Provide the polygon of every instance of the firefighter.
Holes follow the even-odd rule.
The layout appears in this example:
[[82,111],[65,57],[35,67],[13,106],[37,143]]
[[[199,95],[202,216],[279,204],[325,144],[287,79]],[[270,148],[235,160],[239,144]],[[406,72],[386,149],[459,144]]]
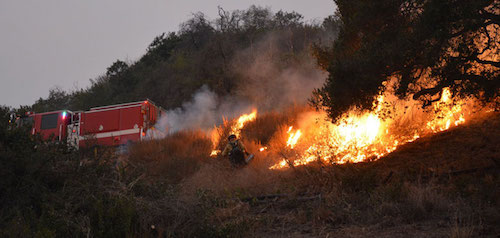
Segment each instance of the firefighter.
[[229,155],[229,157],[231,164],[235,167],[240,167],[246,164],[245,157],[250,155],[241,141],[237,139],[236,135],[233,134],[228,137],[228,143],[222,153],[222,157],[223,156]]

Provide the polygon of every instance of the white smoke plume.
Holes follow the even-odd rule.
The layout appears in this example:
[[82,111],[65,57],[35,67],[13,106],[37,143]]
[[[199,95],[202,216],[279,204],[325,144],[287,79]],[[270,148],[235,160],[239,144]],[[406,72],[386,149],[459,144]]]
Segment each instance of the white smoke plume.
[[[197,129],[208,130],[223,122],[223,118],[230,119],[237,117],[244,113],[250,113],[255,107],[260,112],[284,109],[292,105],[304,105],[314,89],[321,87],[327,76],[326,72],[319,69],[307,48],[294,53],[293,45],[288,46],[282,43],[290,35],[284,34],[271,33],[261,41],[235,55],[232,61],[232,69],[241,81],[238,82],[237,89],[232,95],[221,99],[205,85],[195,93],[190,101],[185,103],[179,108],[167,112],[155,126],[156,129],[170,133],[182,130]],[[281,59],[286,51],[290,51],[285,62]],[[159,137],[153,135],[154,139]]]
[[215,115],[217,108],[217,95],[209,90],[205,85],[199,90],[197,91],[193,97],[192,101],[183,104],[182,108],[178,108],[168,111],[165,116],[161,118],[160,125],[165,126],[165,128],[159,128],[164,130],[166,129],[171,132],[193,128],[205,128],[214,125],[217,120]]
[[313,89],[321,87],[325,81],[327,73],[319,69],[308,47],[302,50],[298,50],[292,45],[282,43],[289,41],[290,33],[286,34],[270,33],[264,39],[253,46],[241,52],[234,57],[233,66],[238,74],[244,79],[238,87],[236,95],[243,98],[247,98],[258,107],[259,111],[263,111],[278,110],[286,108],[292,105],[300,105],[306,103],[311,96]]
[[[164,116],[161,117],[159,121],[155,126],[155,130],[168,134],[183,130],[198,129],[207,130],[223,122],[223,118],[231,118],[243,113],[252,110],[252,105],[242,100],[236,100],[229,98],[221,99],[205,85],[198,90],[193,96],[191,101],[184,103],[182,107],[167,111]],[[153,131],[147,135],[154,138],[162,137],[164,133],[157,134]]]

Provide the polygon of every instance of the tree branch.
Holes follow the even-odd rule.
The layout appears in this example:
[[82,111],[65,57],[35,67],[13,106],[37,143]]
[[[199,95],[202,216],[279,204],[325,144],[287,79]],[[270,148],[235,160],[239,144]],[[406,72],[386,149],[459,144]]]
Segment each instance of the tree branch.
[[479,53],[474,53],[473,55],[466,57],[451,57],[449,58],[460,60],[464,62],[470,61],[474,61],[483,64],[487,64],[495,67],[500,68],[500,62],[487,60],[482,60],[477,57],[478,55],[479,57]]
[[479,63],[486,64],[487,64],[491,65],[495,67],[500,68],[500,62],[485,60],[475,59],[473,60]]
[[431,88],[426,88],[421,90],[413,95],[413,99],[416,100],[421,97],[425,95],[427,95],[431,96],[435,95],[439,93],[441,93],[442,89],[446,86],[439,85],[438,86]]
[[500,15],[499,15],[482,10],[479,15],[483,18],[483,19],[488,20],[498,25],[500,25]]

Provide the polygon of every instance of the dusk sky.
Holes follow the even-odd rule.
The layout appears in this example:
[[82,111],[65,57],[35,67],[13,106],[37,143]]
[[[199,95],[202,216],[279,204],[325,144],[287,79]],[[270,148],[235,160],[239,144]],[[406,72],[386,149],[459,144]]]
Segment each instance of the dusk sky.
[[47,97],[50,88],[59,87],[66,91],[90,86],[89,80],[105,73],[107,67],[118,59],[129,62],[136,61],[145,51],[154,38],[164,32],[177,31],[181,23],[191,17],[193,13],[204,12],[211,20],[217,16],[217,5],[227,10],[246,9],[252,5],[270,7],[273,12],[280,10],[301,12],[307,21],[320,21],[325,17],[334,13],[335,6],[332,0],[293,1],[287,0],[193,0],[189,1],[171,0],[87,0],[83,1],[69,0],[0,0],[0,105],[17,107],[21,105],[31,105],[40,97]]

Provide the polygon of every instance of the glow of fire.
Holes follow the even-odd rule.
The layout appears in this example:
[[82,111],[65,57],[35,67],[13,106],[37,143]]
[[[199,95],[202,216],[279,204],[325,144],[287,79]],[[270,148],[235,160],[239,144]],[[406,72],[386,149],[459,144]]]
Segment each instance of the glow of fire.
[[[257,116],[257,110],[255,109],[254,108],[252,112],[248,114],[244,114],[239,117],[238,118],[235,123],[231,128],[231,130],[230,134],[234,134],[238,137],[240,136],[241,130],[247,122],[255,120]],[[211,134],[213,146],[214,148],[216,147],[219,140],[218,128],[217,127],[213,129]],[[210,155],[212,157],[214,157],[218,155],[221,151],[216,149],[213,149]]]
[[262,147],[258,150],[261,152],[268,149],[268,147]]
[[231,134],[233,134],[239,137],[241,130],[247,122],[255,120],[257,115],[257,110],[255,109],[249,114],[244,114],[239,117],[236,121],[236,122],[231,128]]
[[222,151],[218,150],[212,150],[211,154],[209,155],[212,157],[216,156]]
[[427,123],[427,127],[431,129],[434,132],[438,132],[448,130],[452,124],[457,126],[465,122],[465,119],[463,113],[461,113],[463,107],[459,104],[454,104],[451,100],[451,93],[448,88],[444,88],[442,94],[441,98],[439,102],[433,105],[435,110],[438,111],[437,117]]
[[[300,151],[296,151],[299,155],[291,162],[295,166],[305,165],[314,161],[320,161],[328,163],[335,163],[340,164],[350,162],[356,163],[372,159],[377,159],[397,149],[398,146],[415,140],[427,133],[434,133],[447,130],[453,125],[456,126],[464,123],[465,119],[462,109],[462,103],[457,103],[453,102],[451,93],[449,89],[445,88],[442,92],[440,100],[433,106],[436,113],[431,116],[424,125],[424,128],[416,128],[411,133],[397,131],[395,127],[396,122],[392,119],[383,120],[379,115],[382,109],[382,105],[384,101],[384,96],[380,95],[377,99],[377,103],[374,110],[371,112],[360,113],[353,110],[345,114],[335,123],[328,122],[326,113],[319,113],[314,116],[325,121],[303,129],[305,135],[299,130],[292,132],[292,126],[287,131],[288,136],[287,145],[288,149],[294,149],[297,144],[302,144],[301,148],[307,148]],[[288,162],[284,159],[269,168],[271,169],[280,169],[288,166]]]
[[295,145],[296,145],[298,140],[301,136],[302,134],[300,130],[298,130],[295,132],[291,132],[293,128],[294,127],[290,126],[288,131],[289,137],[287,141],[287,146],[293,149]]

